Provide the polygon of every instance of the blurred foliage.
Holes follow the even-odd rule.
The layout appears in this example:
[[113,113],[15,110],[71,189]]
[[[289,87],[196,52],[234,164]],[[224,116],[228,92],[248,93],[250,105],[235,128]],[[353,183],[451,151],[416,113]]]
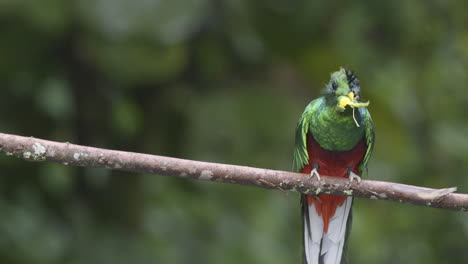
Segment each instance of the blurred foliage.
[[[154,1],[102,0],[65,1],[0,0],[0,131],[100,147],[158,154],[191,159],[290,170],[295,122],[308,102],[319,95],[331,72],[343,64],[353,69],[360,79],[365,98],[371,101],[370,110],[376,123],[377,141],[367,178],[436,187],[457,186],[461,192],[468,190],[468,124],[464,108],[468,99],[468,11],[464,1],[332,1],[158,0]],[[29,163],[2,155],[0,159],[0,262],[10,263],[300,263],[302,238],[297,194],[235,186],[113,171],[66,167],[61,165]],[[355,218],[351,239],[351,263],[468,263],[468,218],[466,214],[379,201],[358,199],[355,203]]]

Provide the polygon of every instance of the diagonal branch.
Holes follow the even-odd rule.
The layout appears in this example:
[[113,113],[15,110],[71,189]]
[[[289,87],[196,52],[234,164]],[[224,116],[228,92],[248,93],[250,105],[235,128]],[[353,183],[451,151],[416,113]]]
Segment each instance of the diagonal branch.
[[455,194],[456,188],[434,189],[389,182],[364,180],[359,183],[354,183],[350,185],[347,179],[325,176],[321,176],[321,182],[311,179],[303,174],[297,173],[232,165],[196,161],[153,155],[111,150],[43,140],[30,137],[25,137],[0,133],[0,151],[30,161],[51,161],[66,165],[111,169],[196,179],[253,186],[270,189],[277,189],[285,191],[295,191],[308,194],[321,194],[325,193],[339,195],[345,195],[373,199],[387,200],[459,211],[468,211],[468,194]]

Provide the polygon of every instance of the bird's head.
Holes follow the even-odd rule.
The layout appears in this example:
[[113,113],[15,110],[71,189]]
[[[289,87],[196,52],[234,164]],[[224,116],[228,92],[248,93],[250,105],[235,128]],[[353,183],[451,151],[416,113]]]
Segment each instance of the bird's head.
[[340,70],[335,72],[331,74],[330,82],[326,86],[325,93],[328,98],[332,99],[332,102],[336,103],[336,106],[339,111],[343,112],[346,108],[348,106],[352,108],[357,108],[369,106],[369,102],[362,102],[361,99],[360,88],[359,81],[354,74],[354,73],[344,68],[340,68]]

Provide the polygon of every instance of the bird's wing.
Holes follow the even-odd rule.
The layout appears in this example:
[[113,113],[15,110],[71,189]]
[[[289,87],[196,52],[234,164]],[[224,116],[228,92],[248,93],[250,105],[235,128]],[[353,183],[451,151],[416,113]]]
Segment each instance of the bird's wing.
[[359,170],[359,172],[362,176],[362,174],[367,168],[368,162],[372,153],[374,146],[375,136],[374,125],[370,114],[366,107],[362,107],[364,108],[359,108],[360,113],[363,120],[364,125],[365,129],[365,136],[367,148],[363,160],[360,165]]
[[310,128],[310,123],[312,120],[313,114],[317,111],[319,107],[322,102],[323,98],[318,98],[318,99],[311,101],[304,111],[299,120],[296,127],[295,142],[293,161],[293,170],[296,172],[300,172],[305,165],[309,164],[309,158],[307,150],[307,134]]

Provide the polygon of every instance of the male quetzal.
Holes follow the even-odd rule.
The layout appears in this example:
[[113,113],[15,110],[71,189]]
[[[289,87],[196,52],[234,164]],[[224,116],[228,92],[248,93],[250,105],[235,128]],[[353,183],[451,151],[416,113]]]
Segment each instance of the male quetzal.
[[[351,71],[341,68],[340,70],[331,74],[331,80],[326,86],[323,96],[309,103],[299,121],[296,128],[294,156],[294,171],[305,173],[320,180],[320,174],[338,177],[348,177],[351,183],[355,178],[359,183],[362,172],[366,169],[374,144],[374,128],[372,119],[366,107],[370,103],[361,101],[360,85],[356,77]],[[352,197],[321,194],[317,196],[311,195],[302,195],[301,199],[303,220],[304,244],[304,264],[337,264],[341,263],[344,247],[351,223],[351,208],[353,201]]]

